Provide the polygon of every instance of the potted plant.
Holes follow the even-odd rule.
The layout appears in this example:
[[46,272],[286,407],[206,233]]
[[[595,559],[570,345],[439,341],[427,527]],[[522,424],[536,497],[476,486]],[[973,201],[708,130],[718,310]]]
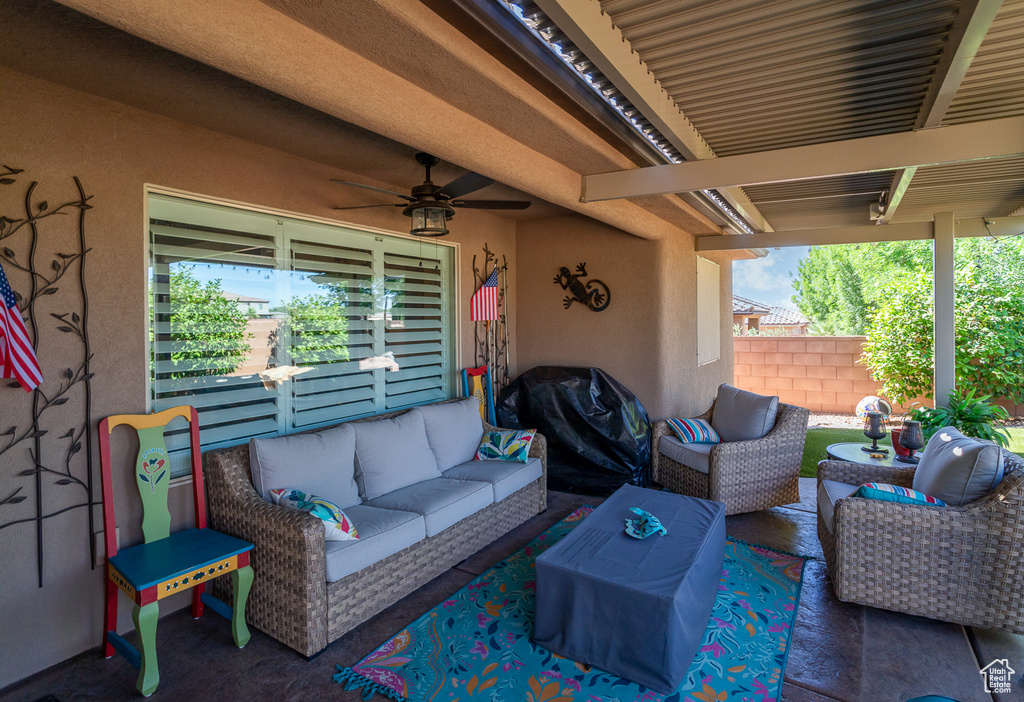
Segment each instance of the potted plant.
[[921,422],[927,438],[940,428],[948,426],[955,428],[966,436],[992,441],[1004,448],[1009,445],[1009,436],[1006,431],[994,425],[994,422],[1010,419],[1007,412],[1003,407],[991,404],[989,395],[975,398],[973,389],[964,394],[955,389],[948,396],[948,406],[932,408],[911,408],[908,413],[912,419]]

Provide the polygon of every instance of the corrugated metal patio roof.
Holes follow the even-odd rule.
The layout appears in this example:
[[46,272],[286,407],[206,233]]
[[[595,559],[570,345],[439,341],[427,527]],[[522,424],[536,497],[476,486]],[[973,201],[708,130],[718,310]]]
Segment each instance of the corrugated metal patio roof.
[[[585,79],[610,98],[657,144],[677,144],[650,106],[635,102],[644,89],[662,89],[681,119],[692,127],[705,153],[682,154],[686,159],[724,157],[912,131],[941,124],[961,124],[1024,115],[1024,0],[715,0],[503,0],[543,29],[542,35],[584,68]],[[745,186],[740,193],[770,229],[792,230],[931,220],[936,211],[953,211],[957,217],[1004,217],[1024,207],[1024,158],[1015,157],[944,165]],[[605,54],[623,42],[646,70],[650,86],[629,84],[629,70]],[[884,217],[869,211],[882,202]],[[903,185],[903,198],[889,191]],[[666,150],[678,162],[679,150]],[[579,48],[581,39],[592,55]]]

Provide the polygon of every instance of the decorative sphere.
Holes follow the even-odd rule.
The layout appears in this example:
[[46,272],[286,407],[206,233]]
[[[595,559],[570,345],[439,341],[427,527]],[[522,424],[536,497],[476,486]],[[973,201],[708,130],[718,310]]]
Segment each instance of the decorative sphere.
[[860,419],[865,419],[868,412],[880,412],[886,419],[890,416],[893,410],[891,405],[887,400],[874,396],[866,396],[856,405],[856,416]]

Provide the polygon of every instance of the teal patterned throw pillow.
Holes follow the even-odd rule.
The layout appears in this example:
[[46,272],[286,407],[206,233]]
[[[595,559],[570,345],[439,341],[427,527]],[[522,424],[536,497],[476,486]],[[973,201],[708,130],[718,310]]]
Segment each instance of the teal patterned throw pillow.
[[278,505],[307,512],[321,520],[324,524],[326,541],[358,540],[359,536],[356,527],[341,508],[329,500],[297,490],[285,488],[270,490],[270,495],[273,502]]
[[536,430],[509,430],[501,431],[484,432],[480,445],[473,460],[499,460],[523,462],[527,462],[529,452]]

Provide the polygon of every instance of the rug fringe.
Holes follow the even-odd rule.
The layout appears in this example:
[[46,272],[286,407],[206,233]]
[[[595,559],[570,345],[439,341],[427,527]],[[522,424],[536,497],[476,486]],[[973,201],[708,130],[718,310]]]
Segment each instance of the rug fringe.
[[727,536],[727,541],[743,545],[754,548],[758,548],[773,551],[782,554],[806,560],[819,560],[817,557],[798,554],[774,547],[747,541],[729,536]]
[[400,695],[393,690],[359,674],[351,668],[347,668],[337,665],[339,672],[333,676],[334,683],[345,684],[344,689],[350,691],[362,689],[362,699],[369,701],[375,693],[400,702],[411,702],[406,698]]

